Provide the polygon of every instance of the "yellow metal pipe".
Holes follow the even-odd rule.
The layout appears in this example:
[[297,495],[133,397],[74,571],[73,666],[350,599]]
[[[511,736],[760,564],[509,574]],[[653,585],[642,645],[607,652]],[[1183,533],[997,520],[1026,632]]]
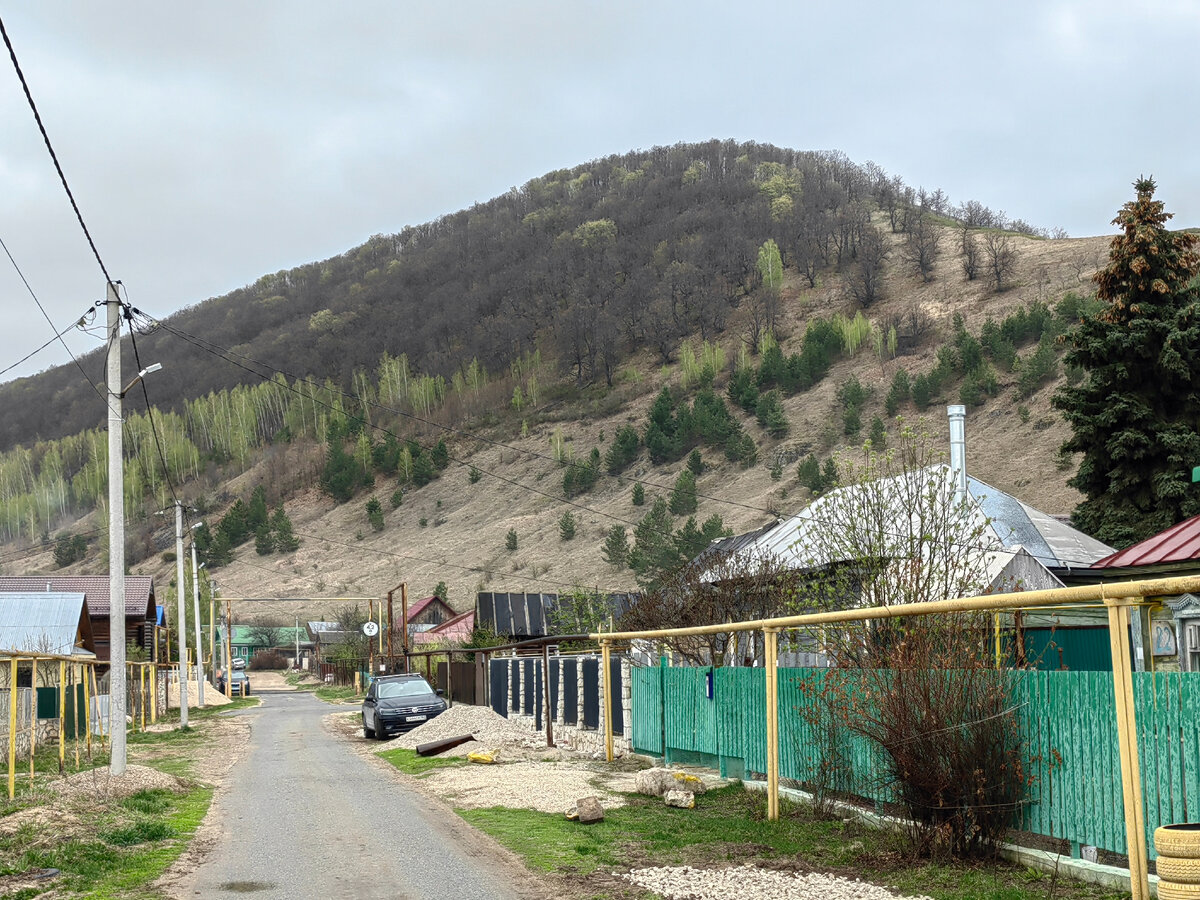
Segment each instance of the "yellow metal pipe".
[[778,632],[773,629],[764,629],[764,653],[766,696],[766,742],[768,817],[769,821],[777,821],[779,817],[779,760],[778,711],[778,677],[777,652]]
[[86,729],[85,735],[87,755],[90,763],[92,758],[91,737],[91,730],[90,699],[91,701],[89,674],[90,666],[82,666],[81,670],[84,692],[84,702]]
[[59,752],[60,776],[65,771],[65,744],[66,686],[66,661],[60,658],[59,675]]
[[37,704],[36,684],[37,674],[37,661],[36,656],[32,662],[31,679],[31,700],[30,723],[31,730],[29,756],[29,772],[30,784],[33,785],[35,764],[34,759],[36,748]]
[[[141,731],[144,733],[146,729],[146,672],[144,665],[138,665],[139,678],[140,704],[140,711]],[[186,668],[183,671],[183,677],[186,678]]]
[[71,671],[72,695],[74,706],[75,730],[74,746],[76,768],[78,772],[81,763],[80,752],[79,725],[79,711],[77,682],[78,676],[77,667],[72,664]]
[[1173,595],[1200,591],[1200,576],[1188,576],[1117,583],[1108,585],[1092,585],[885,606],[865,607],[837,611],[784,616],[736,623],[643,631],[594,633],[588,636],[593,640],[624,641],[635,639],[717,634],[741,631],[760,631],[765,628],[788,629],[816,625],[956,612],[973,612],[1006,609],[1040,608],[1064,604]]
[[614,759],[614,749],[612,727],[612,704],[610,662],[611,647],[608,641],[603,641],[601,645],[602,655],[602,667],[604,698],[605,726],[605,744],[606,760],[610,762]]
[[97,721],[98,729],[101,740],[101,747],[104,748],[105,744],[105,732],[103,726],[103,718],[100,712],[100,706],[98,684],[95,671],[95,664],[89,666],[92,683],[93,693],[97,699]]
[[1114,695],[1116,704],[1118,739],[1121,763],[1122,788],[1127,837],[1127,853],[1130,869],[1132,900],[1149,900],[1147,853],[1139,767],[1134,699],[1132,693],[1131,663],[1127,639],[1129,623],[1128,604],[1113,600],[1108,607],[1110,642],[1113,660]]
[[149,677],[151,696],[151,724],[157,723],[157,666],[151,664],[149,667]]
[[17,720],[17,690],[18,660],[14,656],[10,661],[10,696],[9,729],[8,780],[8,794],[11,802],[15,795],[16,736]]

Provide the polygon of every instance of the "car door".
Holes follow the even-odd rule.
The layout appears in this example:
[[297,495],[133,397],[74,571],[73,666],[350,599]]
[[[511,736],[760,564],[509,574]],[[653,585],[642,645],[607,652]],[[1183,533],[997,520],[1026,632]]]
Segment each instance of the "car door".
[[379,727],[379,720],[377,706],[377,685],[373,683],[369,689],[364,700],[364,726],[368,720],[366,712],[368,708],[371,712],[369,719],[373,724],[374,727],[377,731]]

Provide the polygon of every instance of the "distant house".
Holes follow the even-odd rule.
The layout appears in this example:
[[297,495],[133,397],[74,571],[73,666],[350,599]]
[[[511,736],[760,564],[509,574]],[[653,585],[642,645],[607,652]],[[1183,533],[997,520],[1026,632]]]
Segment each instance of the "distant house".
[[81,593],[57,592],[0,592],[0,651],[40,652],[49,654],[95,658],[95,643],[85,595]]
[[[230,651],[233,657],[242,659],[249,663],[255,653],[262,651],[274,651],[289,660],[296,658],[297,641],[302,652],[313,650],[313,643],[306,628],[287,626],[274,627],[270,629],[274,641],[269,643],[261,626],[235,624],[231,630]],[[219,639],[224,640],[223,630],[218,629]]]
[[[443,600],[435,594],[416,601],[408,606],[407,619],[410,646],[414,643],[416,635],[428,631],[445,622],[456,617],[457,613]],[[400,611],[393,609],[393,614]]]
[[[1200,672],[1200,596],[1186,594],[1149,598],[1143,607],[1134,607],[1133,661],[1136,670]],[[1194,575],[1200,575],[1200,515],[1184,521],[1124,549],[1101,558],[1088,567],[1071,571],[1067,579],[1071,584],[1090,584]]]
[[[108,576],[0,576],[0,593],[48,594],[59,593],[84,594],[86,601],[96,656],[99,661],[106,662],[110,659],[110,601],[109,580]],[[125,580],[125,638],[127,648],[141,648],[149,657],[152,653],[156,611],[154,586],[152,576],[126,575]]]
[[413,646],[418,648],[430,645],[455,644],[462,644],[469,641],[474,631],[475,619],[475,610],[470,610],[445,621],[428,630],[415,633],[412,640]]
[[313,657],[316,663],[327,661],[334,647],[353,640],[357,640],[360,636],[357,632],[349,632],[341,629],[340,625],[335,622],[316,621],[306,623],[305,628],[312,646]]

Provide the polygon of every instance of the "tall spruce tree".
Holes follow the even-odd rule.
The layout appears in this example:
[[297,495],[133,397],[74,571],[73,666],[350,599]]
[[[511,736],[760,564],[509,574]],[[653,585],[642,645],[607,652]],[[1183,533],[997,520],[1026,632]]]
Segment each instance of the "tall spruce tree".
[[1095,276],[1098,299],[1107,304],[1096,316],[1085,316],[1068,337],[1067,365],[1085,369],[1086,379],[1078,386],[1059,389],[1053,402],[1074,430],[1062,450],[1083,454],[1077,473],[1069,482],[1086,496],[1072,514],[1075,526],[1119,548],[1154,534],[1200,511],[1200,491],[1191,484],[1190,471],[1200,463],[1200,296],[1196,278],[1200,265],[1194,235],[1169,231],[1164,225],[1171,216],[1154,197],[1155,181],[1144,177],[1134,183],[1137,199],[1124,205],[1113,223],[1122,230],[1111,242],[1109,265]]

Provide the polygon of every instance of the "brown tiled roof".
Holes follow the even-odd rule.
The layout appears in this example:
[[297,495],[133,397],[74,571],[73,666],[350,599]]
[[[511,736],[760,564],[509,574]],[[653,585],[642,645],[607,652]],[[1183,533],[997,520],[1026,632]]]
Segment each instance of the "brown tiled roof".
[[[33,593],[46,591],[85,594],[90,615],[93,619],[108,616],[110,612],[109,576],[46,576],[0,576],[0,592],[20,592]],[[145,619],[148,615],[153,618],[155,613],[152,606],[153,590],[153,576],[126,575],[125,579],[126,619]]]

